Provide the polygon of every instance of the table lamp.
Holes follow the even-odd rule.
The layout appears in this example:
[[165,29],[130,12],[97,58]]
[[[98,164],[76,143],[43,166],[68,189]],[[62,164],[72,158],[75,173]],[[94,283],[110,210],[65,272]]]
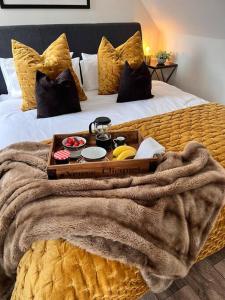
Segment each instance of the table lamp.
[[146,46],[145,49],[145,63],[148,65],[152,64],[151,63],[151,50],[149,46]]

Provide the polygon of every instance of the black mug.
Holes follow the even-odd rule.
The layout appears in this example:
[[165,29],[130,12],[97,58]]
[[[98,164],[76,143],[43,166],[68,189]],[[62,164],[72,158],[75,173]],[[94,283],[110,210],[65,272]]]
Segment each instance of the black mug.
[[126,141],[126,138],[122,136],[120,136],[118,137],[113,140],[114,144],[114,146],[115,148],[121,146],[125,145]]

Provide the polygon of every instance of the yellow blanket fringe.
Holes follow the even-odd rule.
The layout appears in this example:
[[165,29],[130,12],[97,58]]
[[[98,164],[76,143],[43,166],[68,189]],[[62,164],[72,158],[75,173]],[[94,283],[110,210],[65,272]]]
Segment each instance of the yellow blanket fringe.
[[[17,282],[12,296],[12,300],[88,300],[138,300],[148,289],[138,270],[118,262],[112,261],[93,255],[62,240],[55,241],[42,241],[34,243],[32,247],[23,257],[18,268]],[[225,168],[225,106],[214,104],[206,104],[185,109],[162,115],[130,122],[118,126],[114,126],[113,129],[118,130],[124,130],[139,129],[145,137],[150,136],[166,147],[167,151],[182,151],[187,142],[193,140],[198,141],[206,146],[216,160],[219,161]],[[223,208],[215,226],[198,258],[199,261],[225,247],[225,208]]]

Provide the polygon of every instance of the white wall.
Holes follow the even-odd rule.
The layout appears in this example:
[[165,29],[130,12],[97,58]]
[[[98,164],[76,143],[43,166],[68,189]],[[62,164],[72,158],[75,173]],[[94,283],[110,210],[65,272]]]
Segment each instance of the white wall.
[[225,39],[215,39],[211,38],[175,33],[169,33],[169,32],[164,35],[164,44],[166,48],[174,52],[177,57],[176,60],[179,65],[177,73],[174,79],[174,84],[191,93],[198,95],[206,100],[218,102],[225,104]]
[[91,9],[64,9],[66,10],[58,9],[0,9],[0,25],[36,24],[73,23],[103,22],[133,21],[134,9],[134,0],[91,0]]
[[224,57],[225,53],[225,0],[220,0],[142,0],[142,2],[158,27],[161,32],[161,47],[174,52],[177,56],[177,61],[179,65],[177,74],[174,81],[175,85],[187,91],[211,101],[217,101],[225,104],[225,61]]
[[66,10],[58,9],[12,9],[0,9],[0,25],[13,25],[36,24],[84,23],[121,22],[129,22],[136,21],[141,22],[143,27],[144,39],[148,45],[150,42],[153,48],[157,48],[158,35],[158,31],[154,23],[140,0],[91,0],[91,9],[88,10],[84,9],[64,9]]

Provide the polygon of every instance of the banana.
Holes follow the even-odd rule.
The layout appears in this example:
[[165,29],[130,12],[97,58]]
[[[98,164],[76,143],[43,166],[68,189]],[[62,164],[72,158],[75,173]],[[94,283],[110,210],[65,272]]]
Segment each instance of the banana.
[[127,150],[131,150],[135,151],[137,150],[133,147],[125,145],[121,146],[120,146],[115,149],[114,148],[113,155],[114,157],[118,157],[121,153]]
[[129,158],[133,158],[136,154],[136,149],[133,148],[133,149],[126,150],[121,153],[117,158],[118,161],[124,160]]

